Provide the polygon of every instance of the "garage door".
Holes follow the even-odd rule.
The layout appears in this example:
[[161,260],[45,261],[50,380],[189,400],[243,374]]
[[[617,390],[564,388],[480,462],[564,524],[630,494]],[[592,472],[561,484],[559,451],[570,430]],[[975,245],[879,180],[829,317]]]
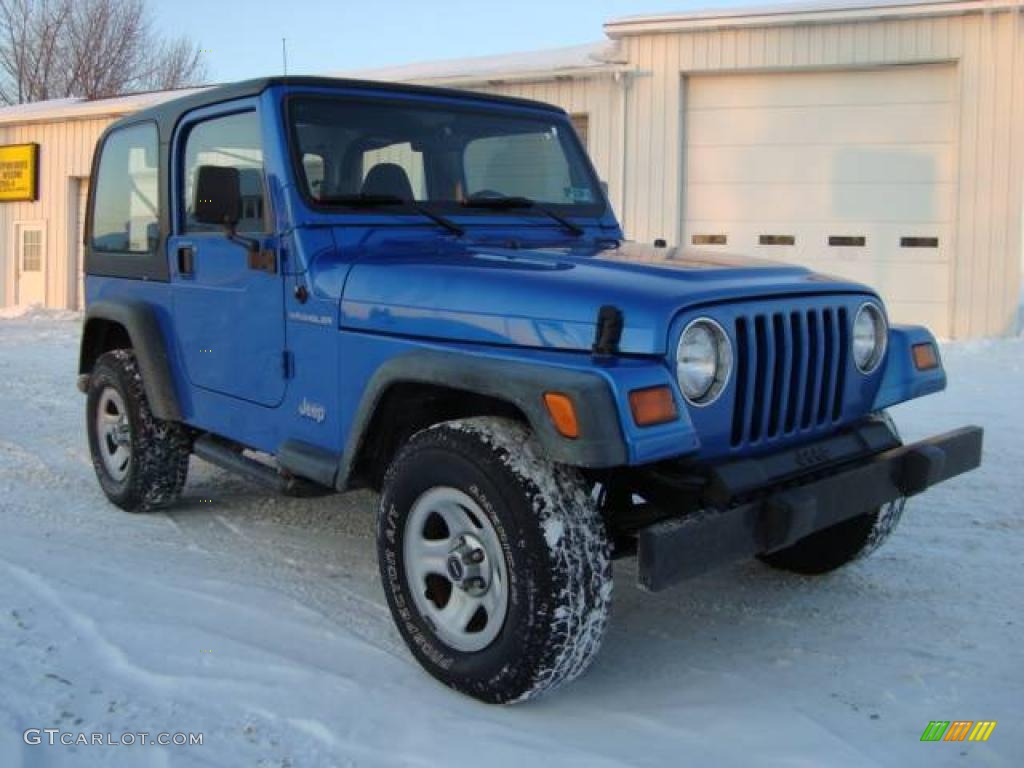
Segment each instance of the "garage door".
[[953,66],[925,66],[859,71],[755,74],[695,77],[686,81],[686,153],[683,241],[708,248],[748,253],[793,262],[870,284],[883,294],[896,321],[926,324],[939,334],[949,335],[953,219],[956,194],[956,83]]

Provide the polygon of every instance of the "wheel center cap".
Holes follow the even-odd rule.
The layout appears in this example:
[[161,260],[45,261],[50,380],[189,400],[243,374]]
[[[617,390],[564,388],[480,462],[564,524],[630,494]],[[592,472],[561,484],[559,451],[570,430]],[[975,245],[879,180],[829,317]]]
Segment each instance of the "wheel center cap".
[[448,558],[446,567],[451,580],[457,584],[460,584],[465,575],[465,569],[459,557],[452,555]]
[[453,585],[474,596],[479,596],[486,592],[489,586],[488,580],[489,569],[486,563],[486,553],[481,542],[471,535],[467,534],[459,537],[456,546],[450,551],[445,564],[447,574]]

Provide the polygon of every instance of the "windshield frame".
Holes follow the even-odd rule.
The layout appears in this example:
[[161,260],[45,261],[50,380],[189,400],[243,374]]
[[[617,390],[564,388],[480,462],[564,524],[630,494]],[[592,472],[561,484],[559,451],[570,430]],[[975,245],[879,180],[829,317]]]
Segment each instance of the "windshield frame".
[[[292,118],[292,102],[318,100],[359,104],[410,104],[417,108],[483,114],[491,117],[519,113],[528,120],[551,123],[566,132],[559,138],[568,142],[577,154],[580,166],[596,198],[594,203],[569,206],[537,201],[538,206],[552,208],[565,217],[601,219],[609,213],[610,205],[602,183],[587,152],[566,113],[559,108],[544,104],[537,104],[476,100],[472,93],[453,97],[449,94],[421,94],[416,92],[360,93],[338,88],[336,92],[314,91],[289,91],[282,99],[281,117],[284,123],[288,157],[292,179],[304,203],[317,213],[385,217],[410,215],[399,205],[370,208],[321,201],[311,195],[305,168],[302,162],[296,126]],[[474,208],[453,200],[415,200],[416,204],[448,217],[460,216],[492,219],[521,217],[551,221],[542,211],[528,207],[500,210]]]

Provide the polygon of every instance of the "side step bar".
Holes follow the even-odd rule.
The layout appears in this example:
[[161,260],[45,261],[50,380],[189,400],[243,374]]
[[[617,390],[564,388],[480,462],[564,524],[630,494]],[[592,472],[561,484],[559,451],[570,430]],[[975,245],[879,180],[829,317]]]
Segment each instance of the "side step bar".
[[280,493],[287,492],[293,479],[281,475],[276,469],[244,455],[237,446],[205,433],[193,442],[193,453],[206,461]]

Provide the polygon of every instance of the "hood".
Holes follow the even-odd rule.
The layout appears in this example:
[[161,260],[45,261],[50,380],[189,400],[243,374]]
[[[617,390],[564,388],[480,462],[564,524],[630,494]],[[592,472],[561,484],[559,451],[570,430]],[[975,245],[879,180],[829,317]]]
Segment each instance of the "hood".
[[405,240],[398,237],[363,247],[345,282],[341,305],[341,326],[351,329],[456,341],[589,351],[594,340],[598,311],[602,305],[615,305],[625,317],[620,349],[627,354],[653,355],[666,353],[671,322],[682,309],[712,303],[818,293],[871,293],[863,286],[814,273],[801,267],[738,256],[627,243],[615,248],[592,246],[515,248],[438,240],[425,251],[423,239]]

